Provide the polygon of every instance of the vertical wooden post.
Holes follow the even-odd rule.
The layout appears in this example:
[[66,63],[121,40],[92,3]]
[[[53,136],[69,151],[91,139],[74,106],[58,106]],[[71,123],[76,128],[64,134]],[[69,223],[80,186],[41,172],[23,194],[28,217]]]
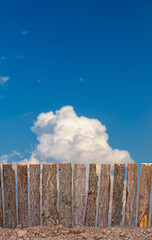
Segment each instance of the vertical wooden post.
[[61,224],[66,227],[71,227],[72,225],[72,170],[71,163],[66,163],[62,164],[59,164],[59,220],[60,224]]
[[89,180],[88,193],[87,204],[86,221],[86,226],[90,226],[94,227],[95,226],[96,216],[96,203],[98,191],[98,177],[97,173],[98,169],[98,164],[90,164],[89,169]]
[[129,163],[128,165],[127,178],[126,193],[126,197],[125,214],[125,221],[124,225],[127,226],[135,226],[136,224],[136,213],[137,195],[137,163]]
[[84,164],[74,164],[73,181],[73,220],[74,226],[80,226],[85,225],[86,207],[86,165]]
[[57,165],[55,164],[43,164],[42,177],[42,223],[43,225],[50,224],[57,224],[58,215],[57,214]]
[[112,211],[111,224],[112,226],[119,225],[120,225],[122,219],[122,215],[123,199],[124,182],[125,174],[125,164],[114,164],[114,175],[113,190],[112,207]]
[[140,181],[139,195],[138,206],[138,213],[137,222],[137,226],[142,227],[146,227],[148,226],[149,214],[150,199],[151,185],[151,164],[141,164]]
[[108,225],[108,215],[109,211],[110,193],[110,187],[111,183],[110,178],[110,164],[101,164],[100,182],[99,196],[98,211],[98,226],[103,227],[107,227]]
[[15,228],[17,223],[16,212],[16,194],[15,177],[15,171],[12,164],[3,164],[3,173],[4,191],[4,206],[5,222],[5,226],[8,228]]
[[27,172],[27,163],[26,165],[21,164],[17,164],[17,168],[18,184],[18,224],[21,224],[23,228],[24,227],[28,227],[29,226],[28,221],[28,189]]
[[30,164],[30,225],[31,227],[35,226],[39,226],[40,224],[40,164]]
[[2,192],[1,179],[1,164],[0,167],[0,227],[4,226],[3,225],[3,213],[2,200]]

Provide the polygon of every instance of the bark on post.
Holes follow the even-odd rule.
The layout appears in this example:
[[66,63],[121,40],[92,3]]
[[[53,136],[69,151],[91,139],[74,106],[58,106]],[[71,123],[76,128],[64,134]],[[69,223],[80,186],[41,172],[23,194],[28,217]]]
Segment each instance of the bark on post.
[[110,178],[110,164],[101,164],[100,182],[99,196],[98,211],[98,226],[103,227],[107,227],[108,225],[108,215],[109,211],[110,193],[110,187],[111,183]]
[[2,192],[1,179],[1,164],[0,167],[0,227],[4,226],[3,225],[3,213],[2,200]]
[[30,226],[32,227],[41,225],[40,224],[40,164],[30,164]]
[[90,226],[94,227],[95,226],[96,216],[96,203],[98,191],[98,177],[97,173],[98,169],[98,164],[90,164],[89,169],[89,180],[88,193],[87,204],[86,221],[86,226]]
[[125,164],[114,164],[114,175],[113,190],[112,207],[112,213],[111,224],[112,226],[119,225],[120,225],[122,219],[122,215],[123,199],[124,182],[125,174]]
[[42,177],[42,224],[57,224],[58,219],[57,210],[57,165],[55,164],[43,164]]
[[3,164],[3,173],[4,191],[4,205],[5,223],[5,227],[10,228],[15,228],[17,223],[16,212],[16,194],[15,177],[15,171],[13,167],[13,164]]
[[27,169],[27,165],[23,164],[17,164],[17,168],[18,184],[18,224],[21,224],[23,228],[24,227],[28,227],[29,226],[28,221],[28,182]]
[[66,227],[71,227],[72,225],[72,170],[71,163],[66,163],[62,164],[59,164],[59,220],[60,224],[61,224]]
[[73,220],[74,226],[80,226],[85,225],[86,207],[86,165],[84,164],[74,164],[73,181]]
[[136,214],[137,196],[137,163],[129,163],[128,165],[127,178],[126,193],[126,197],[125,214],[125,221],[124,225],[127,226],[135,226],[136,224]]
[[141,164],[140,181],[139,196],[138,205],[138,209],[137,226],[140,227],[146,227],[148,226],[149,214],[150,201],[151,183],[151,164]]

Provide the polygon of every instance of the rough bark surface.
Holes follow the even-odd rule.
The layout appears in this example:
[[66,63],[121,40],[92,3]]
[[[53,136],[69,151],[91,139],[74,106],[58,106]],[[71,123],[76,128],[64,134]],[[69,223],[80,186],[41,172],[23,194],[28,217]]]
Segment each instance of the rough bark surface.
[[74,226],[78,226],[85,225],[86,207],[86,165],[84,164],[74,164],[73,181],[73,222]]
[[28,182],[27,169],[27,165],[19,164],[17,164],[17,168],[18,184],[18,223],[22,225],[22,227],[27,227],[29,226],[28,221]]
[[89,180],[88,193],[87,204],[86,221],[86,226],[90,226],[94,227],[95,226],[96,216],[96,205],[98,190],[98,177],[97,173],[98,169],[98,164],[90,164],[89,169]]
[[101,164],[100,182],[99,196],[98,211],[98,226],[103,227],[107,227],[108,225],[108,216],[109,210],[110,192],[110,184],[111,186],[110,177],[110,164]]
[[2,192],[1,179],[1,165],[0,168],[0,227],[4,226],[3,225],[3,212],[2,199]]
[[111,226],[120,225],[122,219],[122,215],[123,199],[124,182],[125,174],[125,164],[114,164],[114,175],[113,190],[112,207],[112,213],[111,222]]
[[35,226],[39,226],[40,224],[40,164],[30,164],[30,197],[30,225],[31,227]]
[[57,165],[55,164],[43,164],[42,177],[42,224],[56,224],[57,222],[58,217],[57,212]]
[[4,191],[4,205],[5,223],[5,227],[10,228],[15,228],[17,223],[16,212],[16,194],[15,177],[15,171],[12,164],[3,164],[3,173]]
[[3,225],[3,211],[2,198],[2,190],[1,177],[1,165],[0,168],[0,227],[4,226]]
[[62,164],[59,164],[59,220],[60,224],[61,224],[66,227],[71,227],[72,225],[72,170],[71,163],[66,163]]
[[137,163],[129,163],[128,165],[127,178],[126,193],[126,197],[125,214],[125,221],[124,225],[129,226],[135,226],[136,224],[136,214],[137,196]]
[[146,227],[148,226],[149,214],[150,201],[151,183],[151,164],[141,164],[140,181],[139,195],[138,206],[138,213],[137,222],[137,226],[142,227]]

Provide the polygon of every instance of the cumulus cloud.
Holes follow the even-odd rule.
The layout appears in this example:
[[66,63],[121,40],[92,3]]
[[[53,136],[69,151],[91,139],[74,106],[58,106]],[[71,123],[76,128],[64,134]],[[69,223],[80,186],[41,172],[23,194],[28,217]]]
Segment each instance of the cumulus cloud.
[[5,76],[0,76],[0,85],[2,85],[7,82],[10,78],[11,77]]
[[31,129],[37,136],[38,144],[35,149],[31,156],[30,161],[34,163],[41,162],[53,162],[60,163],[58,162],[85,163],[124,163],[133,162],[128,152],[123,150],[116,149],[112,149],[109,145],[108,140],[109,138],[106,132],[106,128],[99,120],[95,119],[88,118],[83,116],[78,117],[72,106],[65,106],[58,110],[54,113],[51,111],[46,113],[42,113],[38,116],[36,122],[35,120],[34,125]]
[[21,157],[21,154],[15,150],[14,149],[11,153],[0,156],[0,164],[5,164],[13,162],[16,162],[14,161],[12,160],[18,160],[16,159]]

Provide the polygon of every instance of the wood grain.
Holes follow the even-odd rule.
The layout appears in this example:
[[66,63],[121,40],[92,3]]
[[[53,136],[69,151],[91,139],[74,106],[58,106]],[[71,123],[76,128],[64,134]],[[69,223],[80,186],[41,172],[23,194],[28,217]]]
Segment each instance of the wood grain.
[[27,169],[27,165],[23,164],[17,164],[17,168],[18,184],[18,224],[21,224],[22,227],[27,227],[29,226],[28,221],[28,182]]
[[108,225],[108,215],[109,211],[110,193],[110,188],[111,184],[110,177],[110,164],[101,164],[100,181],[99,197],[98,210],[98,226],[103,227],[107,227]]
[[119,225],[120,225],[122,219],[122,215],[123,199],[124,182],[125,174],[125,164],[114,164],[114,175],[113,190],[112,207],[112,211],[111,224],[112,226]]
[[42,224],[57,224],[58,219],[57,208],[57,165],[55,164],[43,164],[42,177]]
[[96,216],[96,206],[98,190],[98,174],[97,176],[98,168],[98,164],[90,164],[89,169],[89,181],[88,192],[87,203],[86,220],[86,226],[90,226],[94,227],[95,226]]
[[40,164],[31,164],[29,165],[30,175],[30,225],[31,227],[35,226],[39,226],[40,224]]
[[137,225],[139,227],[147,227],[148,225],[149,215],[150,201],[151,183],[151,164],[141,164],[140,181],[139,193],[138,208]]
[[135,226],[136,224],[136,214],[137,196],[137,163],[130,163],[128,164],[127,177],[126,193],[126,197],[125,214],[125,220],[124,225],[127,226]]
[[0,227],[4,226],[3,225],[3,212],[2,199],[2,191],[1,178],[1,164],[0,167]]
[[86,165],[84,164],[74,164],[73,179],[73,222],[74,226],[80,226],[85,225],[86,207]]
[[71,163],[66,163],[62,164],[59,164],[59,220],[60,224],[61,224],[66,227],[71,227],[72,225],[72,170]]
[[16,194],[15,177],[15,171],[13,167],[13,164],[3,164],[3,174],[4,192],[4,205],[5,223],[5,227],[10,228],[15,228],[17,223],[16,210]]

